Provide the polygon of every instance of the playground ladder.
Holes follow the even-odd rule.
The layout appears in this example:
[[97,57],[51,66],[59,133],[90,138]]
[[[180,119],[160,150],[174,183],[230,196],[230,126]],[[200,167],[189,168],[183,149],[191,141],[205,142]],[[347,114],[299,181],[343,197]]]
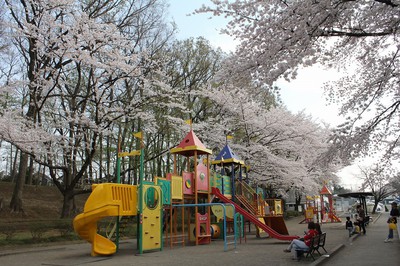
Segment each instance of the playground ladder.
[[248,200],[245,196],[237,194],[235,197],[240,204],[244,206],[244,208],[248,210],[251,214],[256,215],[257,215],[257,210],[252,203],[248,201]]
[[249,186],[246,182],[241,181],[237,181],[235,198],[238,202],[242,204],[242,206],[246,209],[251,213],[255,215],[258,215],[257,204],[255,201],[256,195],[257,195],[255,190]]
[[117,224],[118,224],[117,220],[118,218],[119,224],[119,229],[118,229],[120,232],[123,231],[128,225],[130,221],[132,224],[132,220],[130,216],[120,216],[115,219],[112,219],[108,225],[107,224],[106,233],[107,238],[113,241],[115,241],[117,237],[116,236]]
[[172,203],[179,203],[183,204],[183,201],[173,201],[175,202],[171,202],[171,205],[166,205],[164,211],[165,216],[163,217],[164,219],[163,223],[164,223],[163,227],[166,226],[163,229],[165,236],[164,240],[166,240],[166,244],[169,244],[171,249],[174,245],[180,245],[185,246],[187,234],[184,229],[185,225],[185,224],[181,223],[181,230],[178,230],[177,221],[178,223],[178,213],[183,217],[184,217],[184,208],[181,208],[179,212],[176,207],[172,207]]

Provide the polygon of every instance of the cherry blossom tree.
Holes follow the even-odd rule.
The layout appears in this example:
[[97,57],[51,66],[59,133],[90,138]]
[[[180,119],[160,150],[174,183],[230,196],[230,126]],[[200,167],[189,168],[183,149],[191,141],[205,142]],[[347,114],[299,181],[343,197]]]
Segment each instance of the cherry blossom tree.
[[398,171],[392,178],[389,183],[392,188],[394,189],[394,193],[398,195],[400,194],[400,174]]
[[341,113],[347,116],[347,122],[339,126],[334,140],[340,148],[343,156],[350,158],[384,149],[388,158],[399,152],[399,83],[399,16],[400,2],[392,0],[364,0],[348,1],[338,0],[302,1],[298,0],[292,1],[270,0],[272,1],[246,0],[226,1],[212,0],[214,6],[201,8],[198,12],[207,12],[217,16],[224,16],[231,20],[223,31],[240,41],[229,71],[233,71],[238,75],[251,75],[254,79],[271,87],[277,79],[282,78],[289,80],[296,77],[298,69],[316,64],[321,66],[338,70],[343,77],[336,83],[326,83],[327,95],[333,103],[341,104]]
[[156,127],[150,105],[162,106],[173,100],[169,87],[162,81],[164,76],[158,63],[151,58],[147,50],[138,48],[143,39],[151,40],[141,26],[147,23],[146,18],[155,11],[154,7],[159,2],[154,0],[130,1],[81,1],[69,0],[65,1],[49,0],[44,1],[26,0],[17,1],[6,0],[10,20],[7,24],[8,36],[15,44],[15,49],[23,60],[23,72],[14,76],[10,82],[2,84],[0,91],[3,100],[10,96],[17,100],[22,98],[21,92],[27,95],[27,102],[23,107],[12,105],[3,110],[0,119],[0,135],[2,139],[18,147],[22,152],[20,162],[19,177],[10,207],[16,211],[22,210],[21,193],[29,155],[38,163],[47,167],[54,182],[64,196],[63,210],[61,216],[66,217],[73,214],[73,198],[76,193],[75,186],[86,173],[96,154],[100,134],[105,135],[114,135],[113,126],[127,120],[138,120],[145,121],[149,129]]
[[375,213],[377,207],[379,202],[380,202],[387,197],[393,194],[396,190],[390,182],[397,173],[394,173],[391,166],[384,163],[377,163],[370,167],[359,167],[361,173],[360,177],[362,181],[361,189],[371,191],[373,195],[374,199],[374,204],[372,212]]
[[[184,121],[189,119],[196,124],[207,121],[210,117],[214,116],[213,110],[209,102],[204,96],[202,90],[210,82],[221,67],[222,59],[224,55],[220,49],[213,48],[209,42],[204,37],[192,38],[184,40],[175,40],[165,47],[163,51],[164,70],[168,79],[168,83],[175,94],[179,96],[179,101],[184,108],[175,108],[174,104],[167,108],[155,108],[158,128],[153,137],[158,140],[156,146],[160,147],[149,151],[154,163],[153,172],[160,176],[172,170],[172,165],[173,159],[167,152],[171,148],[177,145],[187,133],[188,129],[188,125]],[[182,158],[177,160],[178,168],[186,169],[185,165],[188,161]],[[166,115],[174,119],[174,124],[169,120],[165,119]]]
[[249,165],[251,170],[250,174],[252,182],[262,186],[268,190],[270,196],[286,196],[288,191],[297,190],[302,194],[310,193],[314,194],[324,182],[329,180],[336,181],[336,177],[333,173],[340,164],[335,165],[331,162],[326,162],[323,158],[329,147],[328,139],[330,131],[313,122],[311,118],[301,113],[294,115],[280,106],[274,107],[274,101],[268,100],[270,96],[258,87],[249,85],[245,88],[242,83],[236,88],[236,81],[232,84],[227,82],[215,88],[208,88],[209,99],[215,104],[214,110],[219,110],[219,114],[203,124],[195,125],[202,135],[212,147],[220,147],[225,143],[224,132],[229,132],[234,135],[234,141],[231,146],[239,156]]
[[[326,140],[330,131],[315,124],[310,118],[301,113],[294,115],[281,106],[272,82],[267,82],[267,75],[274,71],[258,72],[248,67],[237,73],[238,67],[247,66],[239,54],[222,61],[226,55],[211,48],[205,39],[189,40],[166,45],[173,31],[163,31],[162,1],[154,0],[109,1],[105,0],[86,1],[74,0],[6,0],[7,7],[6,40],[13,45],[8,62],[17,57],[16,66],[8,64],[0,80],[0,100],[3,107],[0,117],[0,138],[21,150],[19,176],[11,207],[17,211],[22,209],[21,194],[29,158],[48,169],[54,183],[64,196],[62,217],[71,216],[74,210],[73,199],[77,192],[76,185],[85,177],[103,168],[102,156],[98,150],[107,149],[107,170],[112,167],[110,151],[117,149],[117,140],[120,136],[122,145],[133,147],[134,140],[130,133],[134,130],[146,130],[146,143],[145,152],[154,163],[146,168],[150,174],[163,174],[166,170],[156,166],[158,162],[167,169],[169,160],[163,151],[188,132],[182,121],[192,117],[196,131],[208,147],[221,148],[227,130],[235,134],[233,148],[251,167],[253,181],[266,187],[272,194],[284,196],[291,189],[306,193],[318,188],[323,181],[335,179],[332,173],[337,165],[335,160],[327,160],[331,143]],[[135,166],[129,162],[128,171]]]

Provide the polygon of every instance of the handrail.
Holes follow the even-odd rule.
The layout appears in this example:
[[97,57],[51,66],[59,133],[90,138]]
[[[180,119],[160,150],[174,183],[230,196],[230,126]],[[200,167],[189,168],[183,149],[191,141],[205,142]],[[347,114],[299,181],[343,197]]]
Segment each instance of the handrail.
[[245,182],[241,181],[237,181],[237,186],[240,186],[240,189],[237,190],[240,191],[240,194],[246,197],[248,201],[253,202],[254,200],[254,196],[256,193],[256,191],[252,188]]
[[256,191],[244,181],[237,181],[235,190],[236,192],[237,190],[236,195],[241,195],[252,207],[252,208],[255,212],[255,213],[259,215],[261,213],[258,213],[258,205],[256,201],[257,195]]

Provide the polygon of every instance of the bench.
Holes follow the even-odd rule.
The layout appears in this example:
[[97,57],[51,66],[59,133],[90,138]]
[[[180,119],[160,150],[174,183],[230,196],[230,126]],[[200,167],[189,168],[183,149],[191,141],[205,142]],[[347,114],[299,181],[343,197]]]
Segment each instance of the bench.
[[318,252],[319,245],[320,235],[316,235],[318,236],[314,236],[310,241],[310,245],[308,249],[296,249],[295,251],[298,259],[300,259],[305,253],[305,257],[311,256],[312,259],[315,260],[314,254],[317,250]]
[[296,249],[297,254],[297,258],[299,258],[305,254],[305,257],[311,256],[312,259],[315,260],[314,253],[317,252],[320,256],[322,255],[320,251],[320,249],[323,249],[327,254],[327,251],[324,246],[325,246],[326,238],[326,232],[323,233],[314,237],[310,240],[310,247],[307,249]]
[[320,236],[317,249],[316,250],[320,256],[322,254],[319,251],[320,247],[321,248],[325,251],[326,254],[327,252],[327,251],[324,246],[325,246],[326,238],[326,232],[323,232]]

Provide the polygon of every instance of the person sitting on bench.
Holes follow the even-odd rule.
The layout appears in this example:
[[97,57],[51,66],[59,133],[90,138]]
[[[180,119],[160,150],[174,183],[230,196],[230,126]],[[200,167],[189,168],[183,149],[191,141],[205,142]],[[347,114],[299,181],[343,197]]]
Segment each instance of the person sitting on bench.
[[296,250],[301,250],[308,251],[309,248],[311,243],[311,239],[316,236],[318,235],[318,231],[316,229],[316,224],[313,222],[309,222],[308,225],[308,230],[305,235],[304,234],[303,240],[298,239],[294,239],[286,249],[284,249],[284,252],[293,253],[293,259],[296,260],[298,259]]

